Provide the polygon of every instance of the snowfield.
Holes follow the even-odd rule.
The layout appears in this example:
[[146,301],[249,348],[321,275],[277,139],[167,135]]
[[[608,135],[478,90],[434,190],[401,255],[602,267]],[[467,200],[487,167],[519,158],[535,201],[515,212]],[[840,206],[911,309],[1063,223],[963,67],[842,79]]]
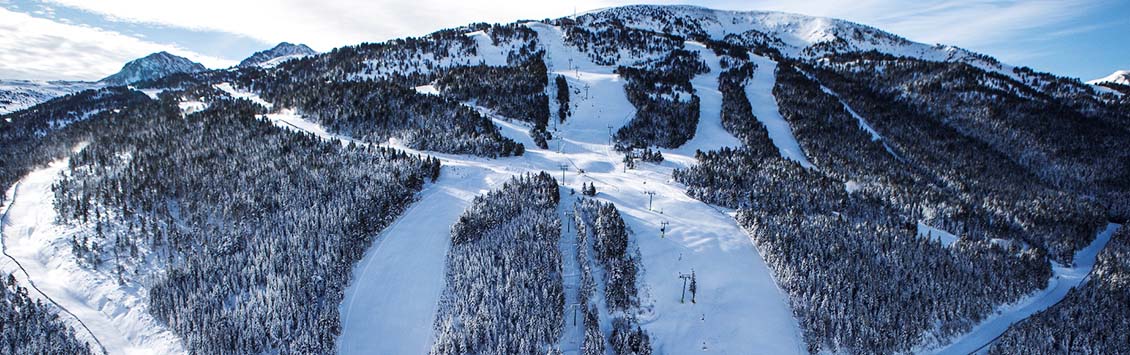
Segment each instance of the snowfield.
[[[74,316],[61,312],[61,318],[71,324],[79,338],[93,344],[100,343],[109,354],[175,354],[186,353],[181,340],[162,323],[151,316],[148,310],[147,290],[145,286],[129,280],[121,285],[108,264],[93,270],[78,264],[70,248],[71,235],[81,232],[82,227],[57,226],[51,186],[67,167],[67,160],[60,160],[31,173],[18,182],[8,193],[10,203],[2,220],[2,238],[4,251],[23,266],[27,273],[25,277],[18,277],[22,285],[31,289],[32,282],[42,294],[32,291],[29,295],[49,303],[55,303]],[[13,263],[5,262],[3,272],[24,276]]]
[[[633,244],[641,257],[639,281],[642,325],[652,336],[655,353],[683,354],[703,351],[736,354],[804,352],[799,329],[781,290],[747,234],[735,222],[732,213],[687,197],[685,187],[671,181],[672,169],[694,163],[693,149],[709,150],[738,145],[738,140],[721,128],[717,57],[707,56],[713,72],[696,78],[693,84],[704,102],[697,133],[690,147],[662,151],[668,160],[661,165],[643,164],[636,170],[625,170],[619,153],[610,150],[608,134],[628,122],[635,111],[624,95],[623,80],[608,67],[595,65],[583,54],[564,44],[558,28],[531,22],[547,52],[549,75],[565,75],[573,92],[571,117],[558,126],[548,150],[537,149],[531,142],[526,125],[478,107],[499,126],[503,134],[527,145],[525,156],[494,159],[411,150],[394,140],[382,145],[438,157],[444,162],[441,179],[427,186],[410,209],[377,237],[361,262],[355,268],[341,308],[342,333],[338,344],[342,354],[371,353],[425,353],[431,348],[436,307],[445,284],[444,271],[451,227],[473,198],[508,180],[513,175],[546,171],[558,176],[562,164],[568,166],[562,186],[577,191],[583,183],[595,183],[600,200],[614,202],[631,230]],[[336,136],[288,110],[267,116],[278,125],[313,133],[328,139],[349,138]],[[698,303],[680,303],[683,284],[678,275],[694,270],[699,281]],[[568,322],[559,345],[564,350],[575,350],[583,333],[571,324],[571,309],[564,310]],[[755,95],[771,94],[772,74],[765,90],[754,90]],[[666,237],[660,237],[660,225],[665,221],[670,223]],[[417,87],[418,92],[434,94],[434,87]],[[776,102],[771,96],[755,98],[761,102]],[[561,248],[570,248],[573,241],[562,239]],[[566,276],[567,290],[574,280]],[[562,204],[572,204],[571,198],[564,198]],[[250,93],[238,93],[254,99]]]
[[[615,72],[616,65],[632,65],[652,58],[622,50],[615,66],[596,65],[587,54],[565,42],[562,29],[542,22],[525,22],[536,33],[549,76],[549,112],[557,112],[555,77],[564,77],[570,88],[569,117],[562,123],[551,117],[549,149],[539,149],[529,134],[530,124],[471,102],[463,103],[492,120],[502,135],[525,145],[524,156],[492,158],[414,150],[393,139],[377,145],[441,159],[442,172],[438,180],[426,184],[410,207],[378,235],[353,268],[339,308],[341,332],[337,340],[338,354],[423,354],[432,351],[437,310],[447,282],[446,262],[451,242],[451,229],[474,199],[517,176],[545,171],[559,179],[562,196],[557,213],[563,217],[570,211],[582,185],[592,184],[598,192],[594,199],[615,204],[630,232],[629,254],[638,256],[639,324],[649,334],[654,354],[806,354],[801,330],[787,299],[748,233],[737,224],[734,211],[700,202],[685,193],[687,187],[673,180],[673,170],[696,165],[695,152],[742,146],[721,124],[722,95],[718,89],[720,57],[700,42],[687,41],[684,49],[697,52],[711,72],[693,77],[691,84],[700,101],[695,137],[676,149],[658,149],[666,159],[661,163],[638,162],[635,169],[627,169],[623,153],[612,150],[612,134],[631,121],[637,111],[625,96],[625,80]],[[60,317],[74,328],[78,336],[109,354],[185,354],[181,339],[148,312],[148,282],[163,275],[160,262],[142,268],[138,279],[121,282],[108,265],[93,267],[81,265],[71,251],[71,237],[91,230],[89,226],[57,225],[51,186],[67,168],[66,159],[30,173],[9,190],[0,225],[0,243],[7,258],[0,259],[2,271],[15,274],[30,295],[61,307]],[[854,33],[856,38],[847,44],[852,51],[872,50],[930,60],[963,62],[1022,81],[1012,68],[955,47],[930,46],[880,34],[871,28],[837,20],[771,12],[732,12],[690,8],[685,12],[706,18],[702,30],[714,38],[751,31],[781,39],[779,48],[786,56],[802,58],[804,49]],[[1085,248],[1076,252],[1073,265],[1052,264],[1053,275],[1046,288],[1003,306],[968,332],[942,343],[920,344],[915,353],[964,354],[980,352],[1016,323],[1061,301],[1071,289],[1086,281],[1098,255],[1121,225],[1111,223]],[[477,49],[474,55],[461,55],[465,41],[436,53],[421,52],[402,62],[378,57],[361,64],[372,71],[350,74],[352,79],[383,78],[395,72],[430,73],[441,68],[471,65],[505,65],[516,43],[494,43],[487,33],[476,31],[465,34]],[[743,90],[758,121],[765,126],[781,157],[816,170],[781,113],[773,93],[778,62],[750,53],[750,61],[758,67]],[[580,291],[577,235],[571,220],[563,219],[560,247],[565,298],[564,321],[558,347],[565,354],[579,354],[584,335],[583,315],[573,322]],[[343,143],[367,144],[330,131],[293,108],[275,106],[255,94],[222,82],[214,88],[265,106],[271,112],[261,116],[279,127]],[[873,142],[879,142],[898,160],[906,162],[887,145],[884,137],[835,92],[821,85],[822,91],[835,97]],[[920,221],[916,234],[951,247],[960,237]],[[600,283],[593,302],[599,305],[601,331],[610,339],[610,319]],[[184,115],[207,109],[209,103],[199,99],[178,103]],[[624,26],[663,32],[662,24],[628,18]],[[680,275],[695,273],[698,291],[693,302]],[[26,95],[0,112],[26,106],[39,98]],[[435,85],[415,86],[419,94],[444,95]],[[851,194],[864,188],[858,181],[846,181],[843,188]],[[280,57],[260,65],[269,68],[291,58]],[[161,90],[143,90],[154,99]]]
[[96,89],[101,88],[103,84],[91,82],[51,81],[11,80],[0,80],[0,115],[25,109],[54,98],[89,89]]

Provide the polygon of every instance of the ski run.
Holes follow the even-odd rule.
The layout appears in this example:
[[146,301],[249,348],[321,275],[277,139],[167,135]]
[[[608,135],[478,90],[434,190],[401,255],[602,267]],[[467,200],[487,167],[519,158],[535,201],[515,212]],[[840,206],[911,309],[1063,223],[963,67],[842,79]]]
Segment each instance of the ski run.
[[53,204],[52,185],[68,165],[65,159],[54,162],[45,168],[32,172],[10,189],[6,201],[10,201],[2,217],[2,239],[4,251],[9,257],[0,262],[4,273],[12,273],[29,292],[29,296],[62,307],[60,317],[71,325],[79,338],[93,345],[94,350],[104,349],[107,354],[177,354],[186,353],[180,339],[149,313],[146,286],[136,281],[119,282],[110,265],[94,268],[80,266],[71,251],[71,236],[91,226],[70,227],[55,224],[56,214]]
[[[686,196],[685,187],[671,180],[672,170],[693,165],[695,152],[740,146],[740,142],[721,127],[721,94],[718,90],[719,58],[700,43],[686,42],[687,49],[697,51],[712,70],[691,81],[701,101],[699,122],[693,139],[677,149],[660,149],[667,160],[659,164],[641,163],[637,169],[626,169],[619,153],[611,149],[609,134],[629,121],[636,111],[624,95],[624,82],[611,66],[594,65],[586,55],[564,43],[559,28],[530,22],[547,54],[545,58],[550,77],[564,76],[576,94],[571,101],[572,116],[556,125],[550,149],[536,149],[524,123],[475,107],[493,120],[506,136],[529,147],[523,156],[495,159],[411,150],[392,140],[382,145],[442,159],[441,178],[425,187],[414,204],[376,238],[354,270],[340,308],[342,332],[337,343],[341,354],[419,354],[431,351],[436,308],[446,281],[445,266],[453,225],[472,200],[518,175],[546,171],[558,176],[565,192],[558,211],[564,219],[583,183],[596,185],[598,200],[614,203],[630,230],[631,246],[639,256],[639,320],[657,354],[721,353],[726,354],[772,354],[803,353],[805,348],[786,297],[746,233],[736,224],[732,212]],[[3,249],[13,260],[3,260],[4,272],[17,273],[23,286],[40,290],[31,296],[48,299],[67,311],[62,315],[83,339],[101,344],[110,354],[165,354],[185,352],[179,338],[148,314],[144,281],[120,284],[109,270],[81,268],[65,246],[80,227],[56,226],[51,185],[67,165],[60,160],[25,177],[9,191],[3,221]],[[1118,226],[1111,224],[1086,248],[1077,253],[1075,266],[1055,265],[1049,287],[1001,310],[938,353],[963,354],[979,350],[1017,322],[1056,303],[1087,277],[1097,256]],[[752,56],[758,70],[745,89],[757,118],[765,125],[781,156],[813,169],[773,98],[776,63],[765,57]],[[574,325],[572,305],[578,300],[577,232],[563,226],[561,241],[566,299],[565,320],[559,346],[565,354],[578,354],[584,328],[580,320]],[[291,109],[273,107],[253,93],[240,91],[226,83],[216,87],[273,109],[266,117],[278,126],[348,143],[351,139],[330,132]],[[682,275],[693,271],[698,279],[697,303],[682,302]],[[951,244],[956,236],[920,223],[918,233]],[[841,103],[877,141],[883,138],[841,100]],[[482,50],[483,62],[506,62],[493,50]],[[205,109],[205,102],[186,102],[181,106],[185,113]],[[490,46],[489,38],[481,33],[469,33],[482,48]],[[416,88],[423,94],[441,94],[431,85]]]
[[1095,264],[1098,255],[1105,247],[1113,235],[1122,225],[1109,223],[1106,228],[1099,232],[1093,242],[1086,247],[1076,252],[1074,256],[1074,265],[1069,266],[1052,262],[1053,274],[1046,288],[1033,293],[1013,304],[1001,306],[996,313],[991,315],[967,333],[957,338],[947,346],[935,350],[937,354],[965,355],[983,351],[1012,325],[1056,304],[1064,298],[1070,290],[1082,284],[1088,277]]

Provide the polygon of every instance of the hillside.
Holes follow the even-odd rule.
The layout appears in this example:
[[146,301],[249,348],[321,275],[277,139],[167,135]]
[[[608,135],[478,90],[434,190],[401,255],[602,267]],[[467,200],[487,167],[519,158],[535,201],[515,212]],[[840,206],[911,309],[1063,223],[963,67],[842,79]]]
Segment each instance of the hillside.
[[0,80],[0,115],[25,109],[53,98],[84,90],[97,88],[102,85],[94,83],[83,82],[49,81],[5,80]]
[[[1049,349],[1034,335],[1052,333],[1065,312],[1088,309],[1088,300],[1117,290],[1117,266],[1107,245],[1122,246],[1130,211],[1130,104],[1125,95],[951,46],[919,44],[872,27],[836,19],[772,12],[733,12],[686,6],[625,6],[543,21],[465,25],[422,36],[342,47],[323,53],[258,53],[236,69],[212,70],[162,54],[139,59],[105,82],[137,83],[63,96],[1,117],[0,183],[6,189],[2,239],[11,262],[26,265],[19,287],[39,286],[30,298],[58,300],[62,322],[76,329],[67,339],[95,339],[111,353],[142,351],[177,353],[683,354],[688,353],[964,353],[971,349]],[[1093,341],[1095,353],[1118,352],[1117,342]],[[1105,301],[1103,313],[1130,314],[1130,307]],[[1093,269],[1104,278],[1086,282]]]

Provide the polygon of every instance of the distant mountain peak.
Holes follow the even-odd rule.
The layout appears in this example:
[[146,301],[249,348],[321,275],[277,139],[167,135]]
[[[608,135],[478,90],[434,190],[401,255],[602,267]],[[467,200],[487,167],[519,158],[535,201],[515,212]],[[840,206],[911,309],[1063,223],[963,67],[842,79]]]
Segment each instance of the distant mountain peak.
[[266,66],[272,66],[288,59],[307,56],[316,54],[318,53],[304,44],[294,44],[287,42],[281,42],[273,48],[255,53],[241,62],[237,67]]
[[1089,84],[1095,85],[1099,85],[1103,83],[1111,83],[1123,85],[1130,85],[1130,70],[1119,70],[1105,77],[1093,80],[1086,82]]
[[99,81],[111,85],[123,85],[140,81],[155,79],[176,73],[193,73],[208,70],[202,64],[194,62],[186,58],[171,54],[165,51],[161,51],[127,62],[120,71]]

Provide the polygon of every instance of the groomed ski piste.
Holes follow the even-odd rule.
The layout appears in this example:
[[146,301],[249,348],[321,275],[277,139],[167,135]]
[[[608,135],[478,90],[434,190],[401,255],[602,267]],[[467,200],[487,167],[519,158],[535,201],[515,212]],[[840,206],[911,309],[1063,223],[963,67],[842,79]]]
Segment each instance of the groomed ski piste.
[[1114,223],[1110,223],[1098,233],[1092,243],[1074,254],[1074,265],[1070,266],[1052,262],[1053,273],[1046,288],[1035,292],[1012,304],[1001,306],[996,313],[991,315],[967,333],[958,337],[948,345],[924,352],[942,355],[963,355],[987,352],[988,346],[1008,330],[1010,326],[1060,302],[1070,290],[1082,284],[1093,270],[1098,255],[1105,247],[1115,232],[1123,226]]
[[147,289],[135,281],[127,281],[121,285],[109,265],[92,269],[78,265],[70,249],[71,236],[85,227],[57,226],[51,186],[68,166],[64,158],[27,175],[8,191],[1,228],[4,252],[13,259],[4,258],[0,263],[3,272],[13,274],[28,291],[30,297],[61,307],[60,318],[71,325],[79,339],[87,342],[95,352],[101,351],[99,344],[109,354],[178,354],[186,353],[180,338],[151,316],[148,310]]
[[[692,199],[684,193],[685,188],[671,179],[671,170],[694,164],[693,152],[741,144],[721,127],[719,114],[722,96],[717,91],[718,58],[699,43],[687,42],[710,66],[712,71],[691,81],[701,100],[701,115],[694,139],[679,148],[661,150],[667,160],[661,164],[641,163],[637,169],[625,170],[619,154],[610,148],[608,132],[629,122],[635,110],[625,98],[622,79],[610,67],[593,64],[586,55],[563,43],[560,29],[540,23],[530,23],[545,50],[550,76],[565,75],[573,90],[571,117],[556,129],[550,150],[536,149],[526,125],[479,108],[498,125],[504,135],[529,147],[524,156],[495,159],[410,150],[394,140],[383,145],[443,159],[443,171],[439,180],[426,186],[418,201],[380,234],[355,268],[341,307],[342,333],[338,341],[340,353],[427,353],[431,347],[436,306],[445,284],[444,265],[450,240],[450,229],[473,198],[501,185],[515,175],[544,171],[560,174],[559,165],[569,166],[561,183],[567,189],[579,189],[583,183],[595,183],[600,201],[614,202],[631,230],[632,245],[640,254],[640,324],[651,334],[655,353],[711,352],[736,354],[777,353],[804,353],[800,332],[786,299],[747,234],[735,222],[730,211]],[[67,165],[63,160],[27,175],[9,191],[3,219],[2,247],[27,270],[27,279],[7,258],[0,263],[4,271],[15,273],[24,287],[34,286],[43,293],[31,292],[31,297],[49,298],[68,311],[60,317],[73,324],[79,338],[101,343],[109,354],[184,353],[180,339],[148,314],[144,287],[135,283],[119,285],[111,273],[80,267],[65,245],[75,231],[56,224],[50,186]],[[1077,253],[1075,266],[1054,265],[1049,287],[1001,310],[946,347],[925,351],[961,355],[984,347],[1015,323],[1058,302],[1092,270],[1096,256],[1119,226],[1111,224],[1086,248]],[[757,71],[746,89],[747,97],[784,158],[812,167],[777,108],[772,92],[776,62],[754,55]],[[285,107],[266,116],[280,127],[312,133],[327,139],[351,140],[332,133]],[[677,275],[694,270],[699,280],[698,303],[680,303],[682,283]],[[576,353],[581,328],[566,324],[559,347],[567,353]],[[255,95],[224,84],[216,86],[236,96],[272,106]],[[482,62],[495,66],[506,60],[489,49],[482,51]],[[562,250],[575,249],[575,236],[561,241]],[[482,34],[471,33],[480,47],[491,46]],[[567,298],[570,292],[569,265],[564,265]],[[184,111],[204,109],[199,103],[185,103]],[[665,237],[659,236],[662,222],[670,223]],[[418,88],[423,93],[440,94],[431,86]],[[930,227],[929,236],[945,238]],[[573,200],[562,199],[563,210]]]
[[[526,125],[484,110],[506,136],[529,147],[523,156],[494,159],[411,150],[394,140],[382,145],[440,158],[444,164],[440,180],[427,186],[413,206],[378,236],[355,270],[341,307],[342,332],[337,343],[341,354],[376,353],[426,353],[431,349],[436,308],[445,283],[444,266],[450,241],[450,229],[473,198],[517,175],[545,171],[560,175],[562,164],[569,166],[561,185],[577,191],[583,183],[594,183],[599,193],[596,198],[615,203],[632,232],[632,243],[640,252],[641,326],[651,334],[655,353],[712,352],[738,354],[771,353],[801,353],[803,348],[799,329],[786,300],[747,234],[736,224],[730,212],[695,200],[684,194],[685,188],[671,180],[672,169],[693,163],[693,149],[712,150],[739,142],[720,127],[717,58],[698,47],[714,70],[693,82],[702,99],[702,115],[695,138],[682,148],[662,151],[668,160],[661,165],[645,164],[634,170],[625,170],[620,155],[608,146],[609,124],[615,129],[628,122],[635,109],[626,99],[622,80],[611,68],[592,64],[585,55],[564,44],[558,28],[531,23],[546,51],[550,75],[565,75],[572,89],[587,88],[587,95],[572,96],[573,114],[558,128],[548,150],[535,149]],[[283,127],[314,133],[328,139],[341,139],[286,109],[267,118]],[[699,277],[697,303],[680,303],[683,284],[678,274],[693,272]],[[576,351],[583,334],[571,325],[564,328],[560,349]],[[665,239],[659,235],[663,221],[670,223]],[[433,86],[417,87],[421,93],[435,93]],[[569,248],[569,242],[563,240],[561,248]]]

